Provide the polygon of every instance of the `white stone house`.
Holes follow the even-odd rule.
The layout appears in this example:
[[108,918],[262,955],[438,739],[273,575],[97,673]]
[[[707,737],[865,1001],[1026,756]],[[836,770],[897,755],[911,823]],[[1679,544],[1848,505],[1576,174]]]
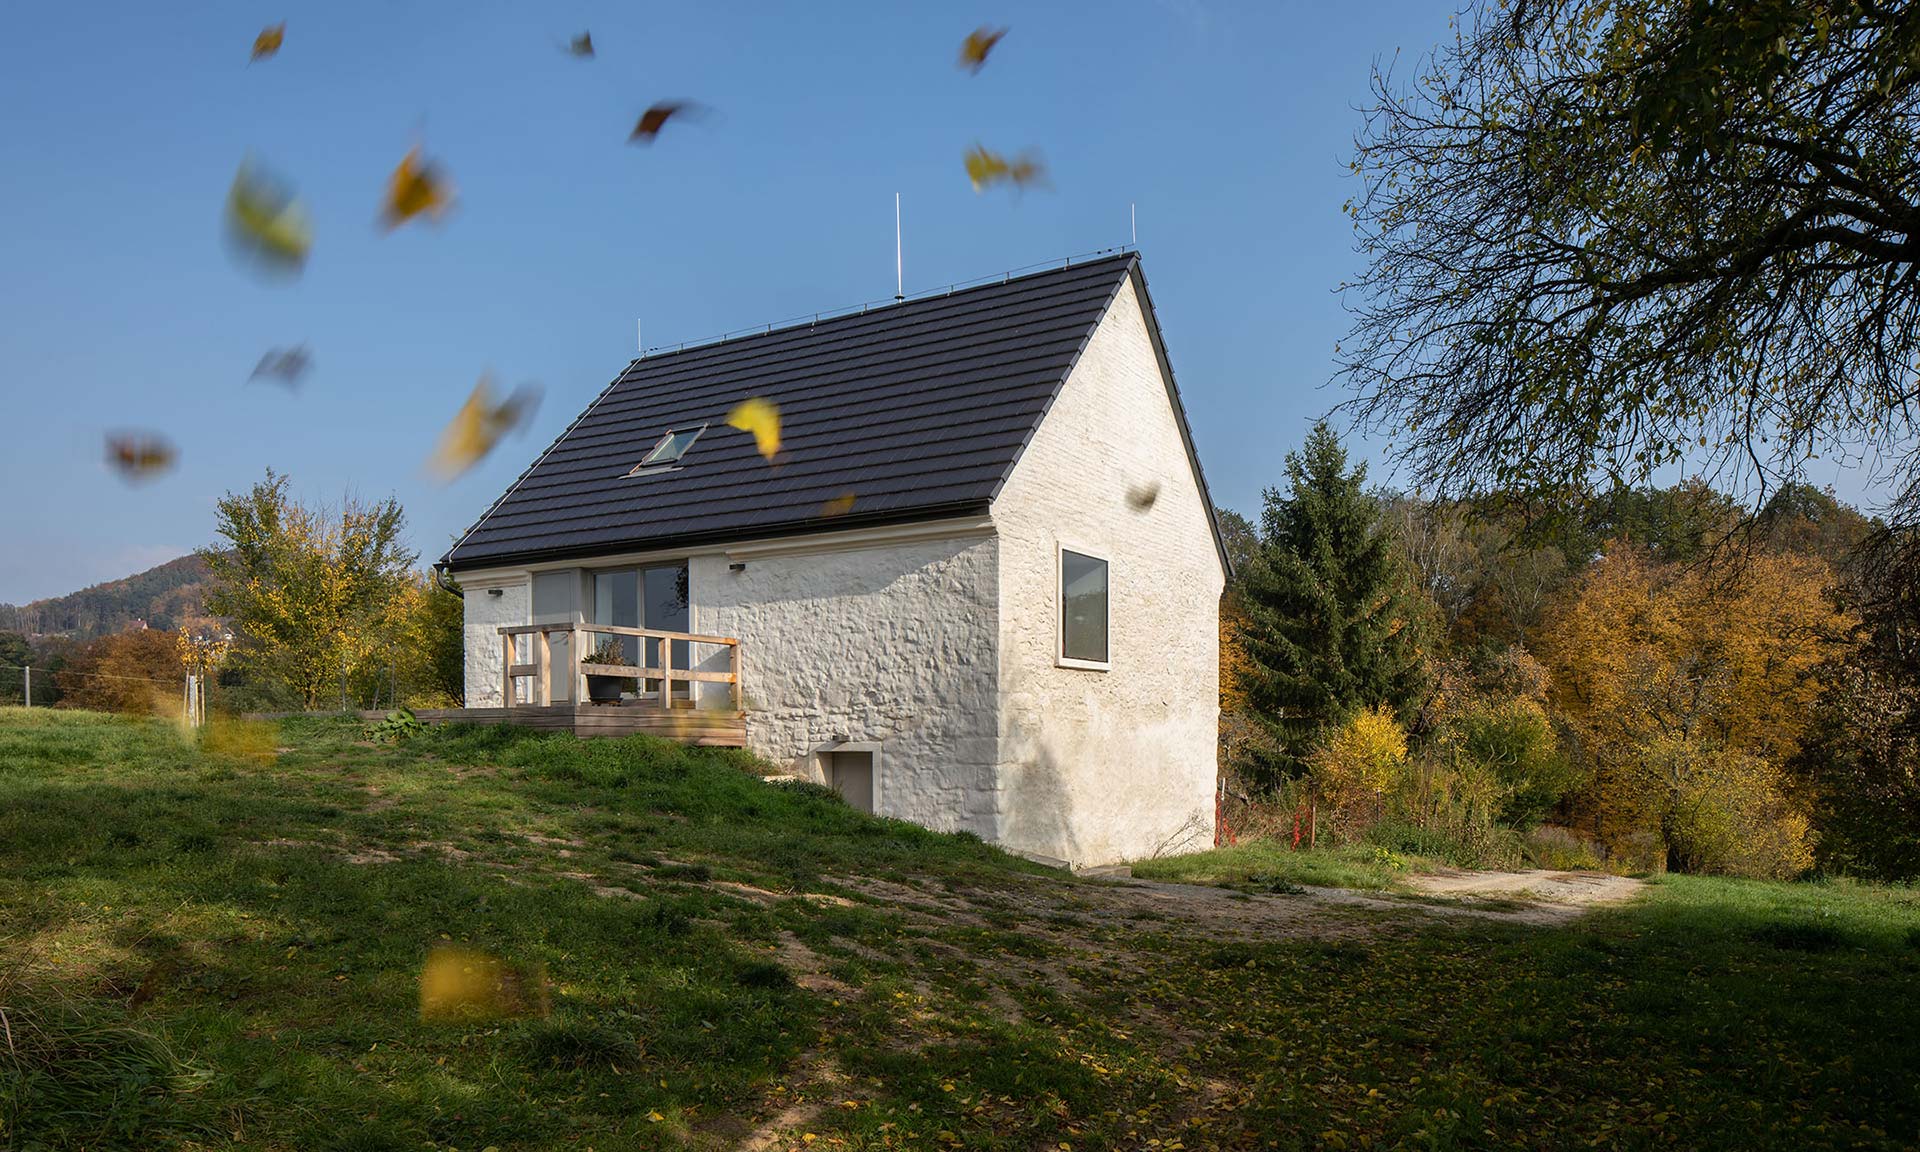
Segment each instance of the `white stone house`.
[[[1228,564],[1137,256],[1126,254],[633,361],[440,561],[466,597],[467,706],[525,717],[540,708],[581,732],[648,728],[664,718],[710,743],[743,743],[763,758],[839,789],[853,805],[941,830],[968,830],[1013,850],[1087,867],[1210,844],[1214,825],[1219,603]],[[614,682],[620,706],[581,706],[588,683],[574,660],[611,639],[593,626],[619,627],[630,660],[657,672]],[[750,396],[779,406],[783,444],[770,462],[726,415]]]

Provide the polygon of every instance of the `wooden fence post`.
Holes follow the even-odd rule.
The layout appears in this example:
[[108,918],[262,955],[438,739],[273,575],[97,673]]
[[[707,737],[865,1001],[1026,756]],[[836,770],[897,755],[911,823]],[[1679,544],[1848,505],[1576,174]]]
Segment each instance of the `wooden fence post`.
[[743,711],[743,687],[741,679],[741,647],[737,640],[729,646],[730,654],[730,670],[733,678],[731,688],[733,711],[738,712]]
[[552,702],[551,691],[551,656],[550,641],[545,630],[536,633],[535,654],[536,667],[537,703],[543,707],[550,706]]

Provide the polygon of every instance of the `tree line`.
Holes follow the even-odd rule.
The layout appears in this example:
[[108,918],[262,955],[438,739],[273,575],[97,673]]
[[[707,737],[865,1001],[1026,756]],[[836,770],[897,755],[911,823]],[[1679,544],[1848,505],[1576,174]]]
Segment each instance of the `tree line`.
[[1796,482],[1755,510],[1699,481],[1530,501],[1505,493],[1471,502],[1367,489],[1364,466],[1351,466],[1337,436],[1323,423],[1287,461],[1285,486],[1267,491],[1260,523],[1221,513],[1236,572],[1223,601],[1221,758],[1230,795],[1229,831],[1293,833],[1302,807],[1312,808],[1317,835],[1476,865],[1531,863],[1792,876],[1823,868],[1888,878],[1920,875],[1920,716],[1911,687],[1920,662],[1912,631],[1882,593],[1863,547],[1883,527],[1821,490]]
[[[458,706],[463,696],[462,604],[458,593],[418,566],[418,554],[404,545],[405,513],[394,498],[368,503],[349,496],[336,506],[309,505],[292,498],[289,478],[271,471],[244,493],[227,493],[216,505],[218,544],[198,550],[192,562],[206,570],[205,618],[181,629],[131,628],[84,642],[0,633],[0,664],[36,666],[32,702],[153,715],[179,715],[184,678],[191,669],[205,674],[214,707],[230,712]],[[0,681],[0,703],[21,703],[25,678],[16,671]]]

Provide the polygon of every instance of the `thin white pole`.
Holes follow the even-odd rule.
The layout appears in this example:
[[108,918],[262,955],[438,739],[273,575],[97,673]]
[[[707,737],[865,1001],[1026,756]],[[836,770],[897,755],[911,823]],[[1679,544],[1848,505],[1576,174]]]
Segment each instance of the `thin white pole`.
[[1137,247],[1137,205],[1134,203],[1130,203],[1130,225],[1131,245]]
[[31,666],[24,666],[24,706],[29,708],[32,707],[31,694]]
[[901,235],[901,220],[900,193],[896,192],[896,302],[902,301],[904,297],[903,288],[903,253]]

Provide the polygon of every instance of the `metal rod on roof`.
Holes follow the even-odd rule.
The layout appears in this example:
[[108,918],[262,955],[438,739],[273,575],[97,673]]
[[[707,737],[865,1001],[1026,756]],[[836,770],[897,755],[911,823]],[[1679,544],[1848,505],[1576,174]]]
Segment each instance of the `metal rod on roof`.
[[896,288],[895,303],[904,301],[903,278],[903,254],[901,230],[901,198],[900,193],[896,191]]
[[1134,203],[1130,203],[1130,224],[1131,244],[1137,248],[1137,205]]

